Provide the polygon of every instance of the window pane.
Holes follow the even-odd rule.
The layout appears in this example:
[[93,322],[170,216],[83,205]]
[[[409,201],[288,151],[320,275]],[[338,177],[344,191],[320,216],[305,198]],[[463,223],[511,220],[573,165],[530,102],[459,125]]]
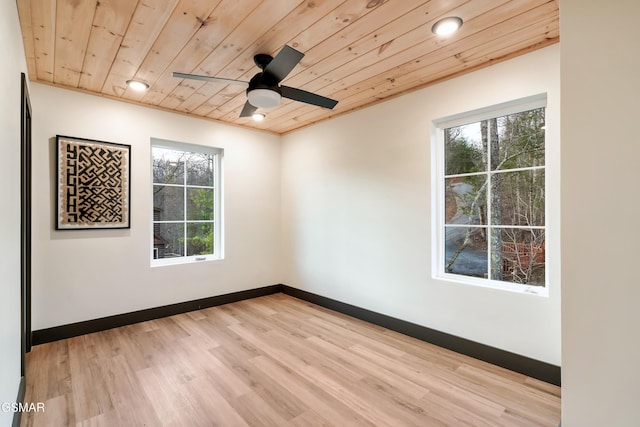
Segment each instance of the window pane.
[[184,223],[172,223],[164,224],[154,224],[154,247],[157,251],[158,258],[171,258],[184,256]]
[[486,146],[483,148],[480,123],[473,123],[471,124],[444,129],[445,141],[445,174],[450,175],[479,172],[487,171],[486,161],[487,157],[486,152]]
[[497,143],[491,146],[491,155],[498,160],[492,162],[492,170],[498,170],[522,168],[537,166],[543,166],[545,161],[545,132],[543,127],[545,123],[544,108],[504,116],[497,119],[497,126],[498,136]]
[[[443,206],[438,207],[445,220],[438,227],[444,227],[444,254],[438,253],[438,262],[445,273],[513,283],[545,286],[544,232],[545,222],[545,107],[511,114],[497,113],[492,117],[486,114],[488,110],[469,113],[468,122],[481,115],[487,119],[460,126],[442,129],[444,142],[444,176],[440,177],[444,185]],[[480,281],[468,281],[476,284]]]
[[466,224],[470,225],[483,224],[487,224],[487,215],[486,184],[487,174],[470,176],[449,178],[445,178],[445,224]]
[[538,169],[526,171],[510,172],[492,174],[491,200],[492,224],[497,225],[540,226],[545,226],[545,173],[543,169]]
[[198,188],[187,188],[187,220],[213,220],[213,204],[214,190],[212,189]]
[[209,222],[205,223],[187,223],[187,256],[210,254],[213,254],[213,223]]
[[486,230],[481,228],[463,227],[445,227],[445,272],[468,276],[481,277],[486,278],[488,273],[487,248]]
[[152,147],[153,165],[153,183],[176,184],[184,184],[184,160],[185,152],[157,147]]
[[154,196],[154,217],[157,217],[159,221],[171,221],[184,220],[184,191],[183,187],[175,187],[160,185],[153,185]]
[[545,286],[545,230],[520,228],[522,229],[503,229],[500,236],[502,251],[499,255],[502,262],[502,276],[494,279],[508,282],[519,283],[537,286]]
[[[201,255],[211,255],[221,242],[215,240],[215,229],[219,227],[217,215],[214,210],[220,208],[220,194],[218,190],[217,173],[221,171],[222,150],[215,148],[177,142],[159,140],[161,147],[152,145],[153,179],[153,258],[183,257]],[[157,264],[174,264],[175,262]]]
[[201,153],[185,153],[187,156],[187,180],[186,185],[208,186],[213,186],[213,155]]

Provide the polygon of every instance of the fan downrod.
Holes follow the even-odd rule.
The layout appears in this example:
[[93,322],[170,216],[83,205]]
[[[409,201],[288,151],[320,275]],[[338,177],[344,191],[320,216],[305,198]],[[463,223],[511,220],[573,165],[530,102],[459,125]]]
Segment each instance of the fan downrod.
[[273,60],[273,56],[266,54],[256,54],[254,57],[254,62],[260,69],[264,70],[269,63]]

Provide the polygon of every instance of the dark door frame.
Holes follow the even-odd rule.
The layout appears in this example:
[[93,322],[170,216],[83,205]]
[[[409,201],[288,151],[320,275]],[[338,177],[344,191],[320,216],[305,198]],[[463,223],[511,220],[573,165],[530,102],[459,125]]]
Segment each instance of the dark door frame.
[[26,372],[26,355],[31,349],[32,342],[31,319],[31,170],[32,149],[31,145],[32,135],[31,125],[32,117],[31,107],[25,74],[21,72],[21,375],[24,379]]

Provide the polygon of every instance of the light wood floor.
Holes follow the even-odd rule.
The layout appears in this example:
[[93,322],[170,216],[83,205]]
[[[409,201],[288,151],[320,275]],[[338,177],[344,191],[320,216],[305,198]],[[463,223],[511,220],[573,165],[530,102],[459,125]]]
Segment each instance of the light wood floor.
[[560,418],[560,388],[402,335],[328,310],[282,294],[268,296],[151,321],[37,346],[28,354],[26,402],[45,402],[45,413],[23,413],[22,426],[278,426],[483,426],[558,426]]

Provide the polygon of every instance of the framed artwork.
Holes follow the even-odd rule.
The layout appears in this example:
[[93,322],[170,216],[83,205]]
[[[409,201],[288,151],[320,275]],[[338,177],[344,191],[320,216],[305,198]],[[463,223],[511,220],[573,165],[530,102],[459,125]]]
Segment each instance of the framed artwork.
[[57,174],[56,229],[62,230],[130,228],[130,145],[119,144],[57,135],[56,139],[57,155]]

